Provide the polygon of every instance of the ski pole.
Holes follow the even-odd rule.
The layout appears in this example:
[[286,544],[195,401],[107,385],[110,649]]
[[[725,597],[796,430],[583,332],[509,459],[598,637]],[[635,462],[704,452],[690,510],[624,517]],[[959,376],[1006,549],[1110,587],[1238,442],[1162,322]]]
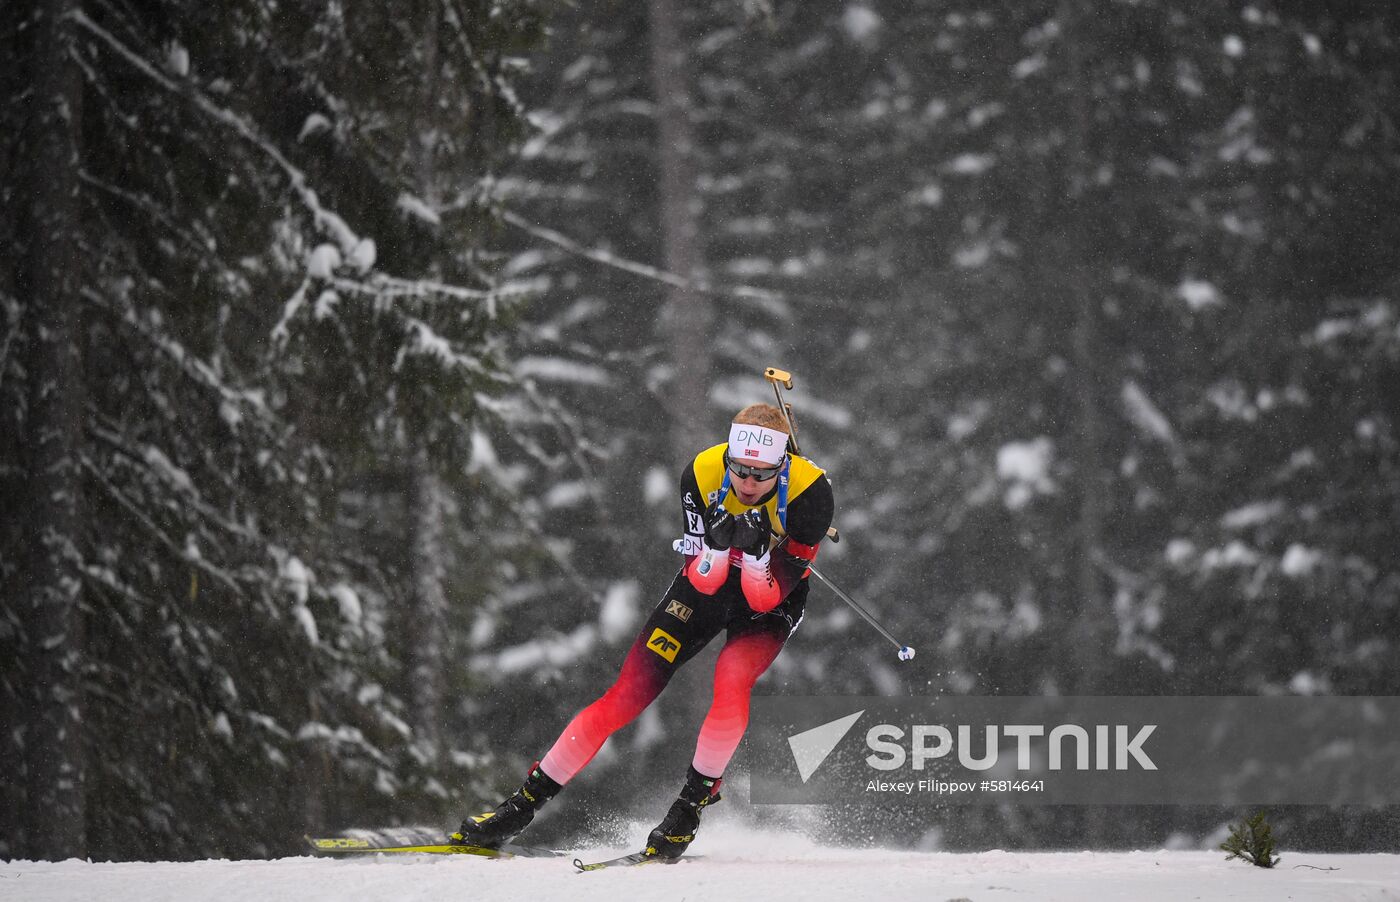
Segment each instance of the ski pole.
[[908,661],[914,658],[916,652],[914,648],[900,642],[867,610],[859,603],[842,590],[816,568],[809,564],[808,570],[834,592],[873,627],[895,646],[898,651],[898,658],[902,661]]
[[[910,661],[915,655],[915,649],[898,641],[872,614],[809,563],[809,570],[896,647],[900,661]],[[790,392],[793,388],[792,376],[790,372],[771,366],[765,369],[764,378],[772,385],[779,408],[783,414],[789,428],[791,450],[795,454],[800,454],[792,405],[783,399],[783,388]],[[833,527],[828,527],[827,534],[834,542],[840,542],[839,532]]]

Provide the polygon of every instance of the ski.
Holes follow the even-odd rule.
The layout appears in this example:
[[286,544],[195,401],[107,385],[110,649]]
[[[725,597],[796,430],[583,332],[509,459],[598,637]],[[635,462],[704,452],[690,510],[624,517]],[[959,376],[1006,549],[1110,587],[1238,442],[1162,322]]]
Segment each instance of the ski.
[[[647,851],[643,851],[593,863],[586,863],[576,857],[572,863],[581,872],[586,872],[617,867],[627,867],[650,864],[674,864],[688,859],[663,857]],[[690,861],[699,856],[691,856]]]
[[467,845],[457,845],[447,842],[440,831],[401,829],[376,831],[352,831],[342,836],[324,837],[305,836],[306,841],[313,852],[320,855],[375,854],[427,854],[472,855],[496,859],[523,858],[551,858],[566,855],[564,851],[507,843],[495,848]]

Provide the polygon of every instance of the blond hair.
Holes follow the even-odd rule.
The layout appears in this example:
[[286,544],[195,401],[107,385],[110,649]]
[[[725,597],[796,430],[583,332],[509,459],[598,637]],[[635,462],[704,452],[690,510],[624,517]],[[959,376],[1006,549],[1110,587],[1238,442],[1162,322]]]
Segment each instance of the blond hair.
[[760,426],[776,430],[790,435],[790,428],[782,411],[774,405],[765,403],[755,403],[744,408],[736,414],[732,421],[734,424],[753,425]]

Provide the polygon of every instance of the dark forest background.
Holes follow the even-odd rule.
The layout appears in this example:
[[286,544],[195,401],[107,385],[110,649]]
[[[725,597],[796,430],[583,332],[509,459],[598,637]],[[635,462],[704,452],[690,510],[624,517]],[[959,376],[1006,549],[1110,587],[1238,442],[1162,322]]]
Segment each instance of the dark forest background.
[[[449,826],[512,788],[576,709],[600,693],[676,565],[676,473],[746,403],[767,398],[763,366],[791,369],[804,450],[833,475],[843,542],[823,549],[824,569],[922,653],[900,666],[882,639],[818,586],[801,629],[759,689],[772,694],[1400,695],[1400,467],[1396,398],[1400,396],[1400,23],[1388,4],[1150,0],[552,2],[548,0],[236,1],[20,0],[0,8],[0,858],[190,858],[292,854],[302,832],[410,822]],[[1200,842],[1236,811],[1191,808],[990,808],[818,812],[817,836],[950,848],[1125,847]],[[705,656],[574,783],[539,832],[563,843],[657,817],[680,781],[708,695]],[[1320,848],[1396,850],[1400,828],[1393,808],[1276,811],[1281,839]]]

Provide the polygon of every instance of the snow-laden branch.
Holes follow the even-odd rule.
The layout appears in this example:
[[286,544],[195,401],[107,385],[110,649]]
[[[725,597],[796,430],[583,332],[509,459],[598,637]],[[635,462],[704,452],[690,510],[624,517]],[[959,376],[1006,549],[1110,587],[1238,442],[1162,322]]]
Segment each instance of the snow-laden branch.
[[785,301],[783,293],[746,285],[719,285],[703,280],[692,280],[666,270],[619,256],[605,250],[587,247],[558,231],[532,223],[511,211],[503,210],[501,216],[505,222],[574,255],[679,289],[696,291],[708,295],[774,302]]
[[499,302],[509,302],[541,292],[549,285],[546,278],[512,280],[492,289],[474,289],[431,280],[393,277],[380,273],[367,282],[341,278],[332,279],[332,284],[336,290],[349,293],[369,295],[382,299],[409,298],[428,300],[438,297],[461,301],[485,302],[488,316],[495,318]]
[[[213,120],[233,131],[259,150],[281,170],[296,195],[311,215],[316,227],[333,238],[345,260],[359,260],[366,244],[338,214],[323,205],[304,172],[290,160],[246,118],[214,101],[190,84],[175,81],[80,10],[71,13],[72,20],[107,45],[136,69],[164,89],[187,100]],[[434,295],[461,300],[485,301],[489,316],[496,316],[498,302],[527,294],[538,289],[538,282],[514,282],[495,290],[484,291],[433,281],[401,279],[379,274],[368,285],[337,277],[333,284],[342,291],[388,296],[430,297]],[[467,44],[464,48],[481,78],[489,84],[493,81],[475,58]],[[295,296],[278,326],[282,329],[299,306]],[[495,79],[496,88],[513,103],[518,103],[503,80]]]
[[[153,445],[147,445],[144,450],[133,445],[118,431],[94,424],[89,427],[89,432],[180,495],[183,502],[207,520],[216,524],[230,534],[248,541],[261,542],[262,538],[255,530],[228,517],[206,501],[188,473],[174,464],[166,455]],[[101,415],[93,411],[94,416]]]
[[235,408],[250,407],[263,421],[271,421],[272,415],[259,392],[235,389],[227,385],[216,370],[200,358],[189,353],[181,344],[151,328],[130,304],[119,306],[106,296],[90,287],[86,287],[80,290],[83,297],[108,309],[120,316],[159,351],[195,382],[219,394],[223,401]]
[[471,20],[471,16],[458,8],[457,3],[452,0],[442,0],[445,20],[451,27],[464,56],[487,95],[495,94],[500,97],[517,117],[524,118],[526,110],[511,85],[499,74],[493,76],[487,72],[466,33],[466,23]]
[[78,176],[81,181],[125,202],[148,215],[164,227],[195,253],[212,261],[217,264],[217,269],[222,275],[231,272],[216,255],[211,254],[209,244],[198,236],[178,223],[147,194],[137,194],[95,177],[86,170],[80,170]]
[[124,509],[138,522],[175,558],[183,561],[207,574],[241,597],[246,597],[244,587],[230,574],[201,557],[191,556],[142,511],[140,507],[105,476],[93,460],[86,455],[81,455],[79,464],[93,476],[110,497]]
[[140,72],[170,92],[187,99],[208,116],[234,131],[258,148],[282,170],[294,191],[311,214],[317,226],[333,237],[347,255],[352,253],[360,239],[340,216],[321,204],[315,191],[310,188],[306,175],[248,121],[231,110],[215,103],[190,85],[178,84],[78,9],[70,14],[74,21],[110,47]]
[[460,369],[477,376],[488,379],[498,378],[477,357],[457,350],[451,341],[438,333],[428,323],[413,317],[408,317],[404,322],[410,333],[405,344],[401,347],[393,365],[393,371],[398,372],[409,355],[432,358],[448,370]]
[[284,303],[282,315],[271,331],[270,336],[274,346],[280,349],[285,347],[290,336],[289,325],[292,320],[304,305],[310,283],[309,278],[304,280],[288,301]]
[[601,483],[584,453],[591,445],[583,431],[553,398],[542,394],[532,380],[526,379],[520,384],[525,396],[551,423],[566,453],[583,476],[594,504],[600,509],[605,506],[601,490]]
[[609,251],[586,247],[558,231],[532,223],[510,211],[504,210],[501,215],[504,222],[552,244],[574,255],[676,288],[686,289],[691,284],[685,278],[662,269],[614,255]]

